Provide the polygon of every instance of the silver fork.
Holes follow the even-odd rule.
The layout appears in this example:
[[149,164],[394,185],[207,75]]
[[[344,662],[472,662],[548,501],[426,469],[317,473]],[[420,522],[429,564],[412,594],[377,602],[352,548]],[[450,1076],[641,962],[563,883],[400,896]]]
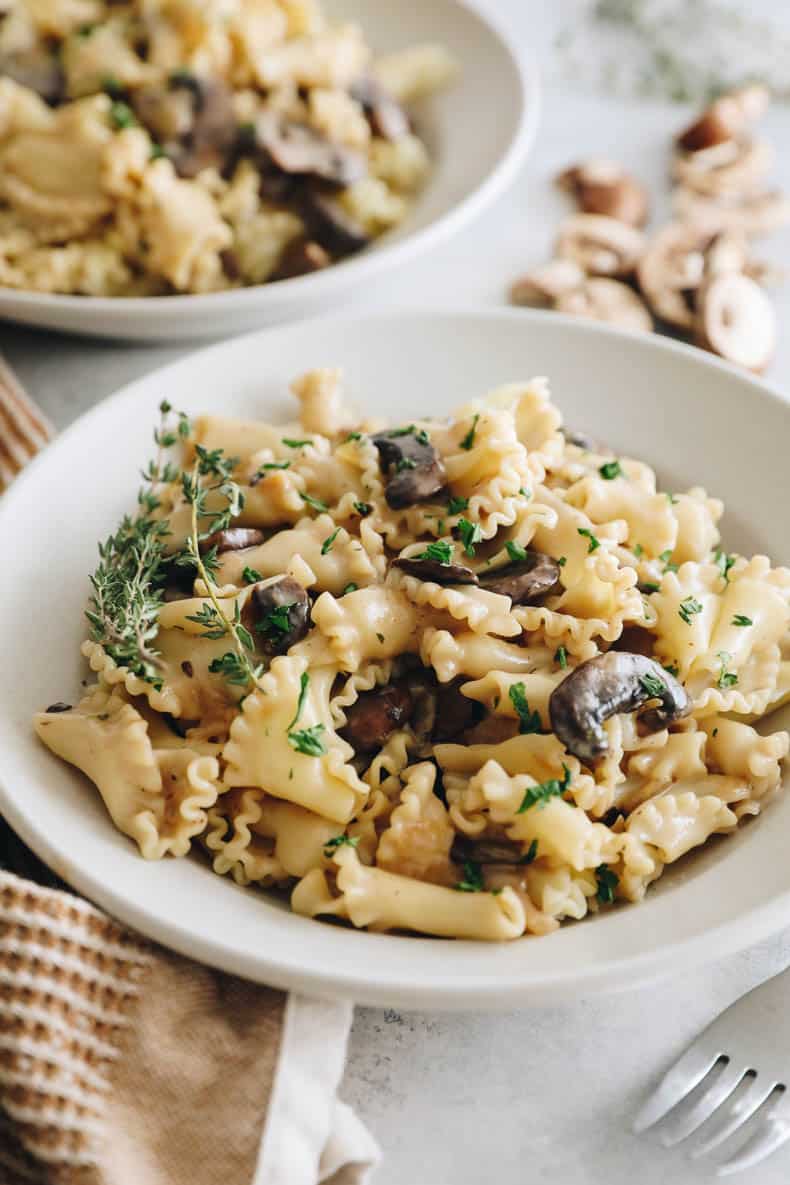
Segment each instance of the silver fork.
[[745,1125],[752,1119],[748,1137],[730,1157],[717,1165],[716,1176],[727,1176],[757,1164],[790,1139],[790,1098],[785,1080],[790,1070],[790,1048],[781,1040],[782,1028],[790,1034],[790,970],[785,971],[743,996],[711,1023],[670,1069],[639,1112],[632,1126],[637,1134],[663,1121],[660,1139],[667,1148],[681,1143],[707,1124],[703,1139],[689,1150],[693,1159],[709,1156],[729,1138],[746,1133]]

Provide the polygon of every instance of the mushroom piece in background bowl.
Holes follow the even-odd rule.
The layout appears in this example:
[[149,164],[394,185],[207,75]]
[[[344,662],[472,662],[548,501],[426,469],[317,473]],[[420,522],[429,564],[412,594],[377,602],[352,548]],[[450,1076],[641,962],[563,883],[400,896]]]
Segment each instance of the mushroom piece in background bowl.
[[[64,331],[147,340],[215,336],[320,310],[459,229],[504,189],[531,145],[538,117],[538,77],[520,47],[517,52],[487,19],[454,0],[437,0],[429,5],[387,6],[372,0],[325,0],[323,7],[334,28],[360,27],[360,44],[375,48],[373,64],[363,60],[349,75],[345,115],[363,125],[376,148],[375,169],[370,169],[368,155],[350,142],[332,146],[315,123],[321,114],[336,128],[343,114],[334,100],[346,92],[324,87],[307,59],[316,47],[297,36],[266,58],[271,94],[290,99],[281,113],[268,98],[262,111],[255,87],[199,76],[197,65],[177,63],[163,81],[129,80],[102,55],[100,76],[80,103],[104,108],[105,133],[127,141],[130,155],[106,180],[124,210],[121,256],[111,243],[96,252],[90,269],[81,260],[76,222],[75,242],[64,241],[39,282],[51,291],[25,291],[24,273],[0,291],[0,317]],[[154,171],[149,221],[173,184],[189,184],[190,201],[172,225],[127,241],[135,227],[133,191],[135,170]],[[200,244],[198,277],[169,271],[156,296],[148,294],[146,252],[158,264],[166,245],[178,235],[183,213],[189,239]],[[97,212],[85,205],[77,173],[60,196],[64,225]],[[312,126],[288,113],[306,105],[296,85],[302,79],[315,110]],[[83,55],[108,32],[103,26],[71,39]],[[109,296],[95,278],[108,264],[110,251],[118,295]],[[409,181],[409,156],[397,148],[405,142],[418,148],[420,184]],[[141,270],[139,295],[124,280],[128,250]],[[266,226],[244,219],[245,206],[264,204],[271,215]],[[143,135],[143,123],[161,160],[137,159]],[[452,84],[428,94],[449,61],[457,64]],[[24,78],[40,88],[53,85],[34,71],[31,63]],[[245,182],[229,189],[224,175],[235,170]],[[231,138],[227,115],[231,104],[237,125]],[[3,87],[2,30],[0,25],[0,83]],[[237,234],[229,224],[235,218],[246,228]],[[406,202],[399,195],[404,186],[414,189]],[[111,93],[95,94],[96,85],[110,87]],[[416,135],[404,134],[408,117]],[[411,98],[403,110],[394,99]],[[25,63],[13,62],[18,78]]]

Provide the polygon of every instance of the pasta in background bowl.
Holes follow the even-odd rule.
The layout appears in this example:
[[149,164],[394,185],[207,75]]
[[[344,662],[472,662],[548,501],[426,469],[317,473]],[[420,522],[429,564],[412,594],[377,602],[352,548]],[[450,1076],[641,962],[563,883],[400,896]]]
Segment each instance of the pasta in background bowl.
[[[36,538],[15,558],[9,610],[21,622],[13,650],[33,648],[36,618],[59,606],[48,668],[28,662],[4,705],[3,808],[20,831],[76,885],[163,940],[246,975],[402,1003],[488,1005],[627,982],[669,968],[678,951],[700,958],[775,926],[789,879],[782,859],[785,660],[790,574],[761,556],[783,560],[781,439],[789,411],[762,387],[681,349],[560,321],[550,327],[504,314],[325,322],[243,339],[173,366],[93,412],[52,448],[9,496],[4,527],[29,521],[43,478],[62,487],[41,531],[49,564],[62,573],[55,593],[37,580]],[[18,734],[23,713],[62,695],[77,704],[79,624],[91,525],[105,539],[127,507],[132,448],[145,443],[139,417],[166,398],[158,452],[137,519],[105,545],[91,604],[92,636],[82,647],[92,672],[77,707],[37,716],[40,738],[94,779],[115,822],[153,862],[112,830],[82,781]],[[162,598],[118,582],[130,539],[161,572]],[[123,440],[128,472],[98,454],[90,472],[59,481],[104,433]],[[346,371],[310,371],[296,382],[302,418],[295,422],[288,386],[299,366],[332,358]],[[546,371],[572,430],[597,438],[573,441],[543,382],[513,381],[514,374]],[[296,915],[283,912],[283,897],[233,889],[233,881],[286,891]],[[393,376],[386,364],[396,339],[410,371]],[[650,368],[652,396],[636,408],[634,386]],[[345,919],[369,934],[318,925],[313,916]],[[725,494],[731,516],[703,486]],[[67,530],[80,508],[80,536]]]
[[15,3],[0,21],[0,313],[32,323],[85,332],[147,338],[215,334],[301,313],[450,231],[502,188],[525,151],[537,121],[536,80],[487,21],[452,0],[397,9],[363,0],[214,0],[197,8],[187,0],[116,4],[87,0],[83,5]]

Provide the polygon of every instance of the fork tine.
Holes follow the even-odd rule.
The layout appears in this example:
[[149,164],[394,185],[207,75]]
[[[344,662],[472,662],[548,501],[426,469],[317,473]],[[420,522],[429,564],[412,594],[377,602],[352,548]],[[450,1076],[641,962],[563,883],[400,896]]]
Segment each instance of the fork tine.
[[769,1079],[755,1076],[747,1088],[739,1092],[732,1102],[722,1109],[723,1124],[713,1134],[694,1149],[691,1154],[692,1158],[697,1159],[706,1155],[722,1144],[743,1126],[767,1099],[775,1088],[775,1083]]
[[655,1124],[700,1083],[719,1058],[720,1053],[704,1049],[695,1042],[666,1073],[656,1089],[641,1108],[633,1122],[632,1129],[635,1134],[639,1134]]
[[672,1123],[671,1128],[661,1135],[661,1140],[665,1147],[672,1147],[697,1130],[730,1097],[744,1077],[747,1068],[742,1065],[738,1066],[733,1062],[729,1062],[722,1067],[719,1074],[701,1097]]
[[769,1156],[790,1139],[790,1108],[787,1098],[783,1091],[773,1106],[766,1108],[766,1114],[757,1128],[735,1155],[717,1167],[717,1176],[728,1176],[745,1169],[752,1167]]

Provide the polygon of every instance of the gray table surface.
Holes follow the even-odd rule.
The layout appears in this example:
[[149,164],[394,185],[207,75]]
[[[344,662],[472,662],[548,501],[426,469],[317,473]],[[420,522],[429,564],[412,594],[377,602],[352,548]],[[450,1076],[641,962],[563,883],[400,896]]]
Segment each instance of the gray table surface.
[[[679,968],[672,981],[614,996],[578,1000],[575,1004],[498,1016],[407,1014],[371,1009],[357,1010],[344,1089],[386,1150],[376,1185],[532,1185],[536,1182],[591,1185],[663,1185],[667,1178],[689,1185],[711,1180],[710,1171],[634,1138],[628,1133],[628,1120],[647,1089],[695,1033],[722,1008],[750,986],[790,962],[790,933],[692,975]],[[542,128],[531,159],[511,192],[456,240],[402,270],[374,300],[378,306],[411,305],[417,292],[420,305],[502,305],[505,284],[522,269],[545,255],[564,206],[548,182],[557,169],[585,152],[616,156],[660,188],[665,166],[665,146],[684,113],[657,103],[632,105],[576,95],[555,86],[548,91]],[[0,328],[0,348],[59,429],[125,382],[185,353],[184,347],[123,345],[60,337],[7,325]],[[516,0],[488,0],[532,43],[546,37],[545,14]],[[790,1149],[741,1178],[750,1185],[784,1185],[790,1173]],[[770,379],[790,388],[790,334],[780,344]],[[790,110],[774,113],[768,125],[778,143],[788,145]],[[790,263],[790,237],[783,235],[771,249],[771,256]],[[778,167],[790,189],[790,153]],[[790,307],[787,293],[777,297],[785,324]]]

